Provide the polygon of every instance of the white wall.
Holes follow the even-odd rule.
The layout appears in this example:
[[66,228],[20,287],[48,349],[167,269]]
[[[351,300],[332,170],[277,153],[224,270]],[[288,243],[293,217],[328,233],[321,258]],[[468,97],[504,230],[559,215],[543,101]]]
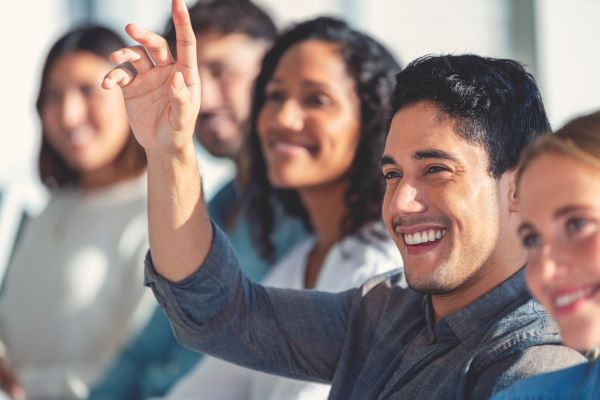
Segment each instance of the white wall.
[[508,47],[506,6],[504,1],[458,0],[447,1],[431,0],[400,0],[396,1],[376,0],[370,12],[369,19],[370,31],[390,46],[405,64],[418,57],[430,53],[475,53],[486,56],[505,57],[511,55]]
[[600,109],[600,0],[536,0],[536,14],[538,18],[537,31],[538,58],[540,67],[538,78],[553,127],[557,128],[574,116],[590,111]]
[[68,25],[68,20],[64,18],[65,12],[63,3],[44,0],[25,1],[0,3],[0,13],[5,16],[0,27],[3,49],[3,56],[0,65],[0,77],[2,77],[2,89],[0,97],[0,120],[2,124],[0,131],[0,189],[2,193],[0,200],[0,283],[2,279],[14,240],[14,233],[21,221],[21,211],[25,208],[34,213],[40,211],[45,203],[46,196],[37,179],[36,166],[37,149],[39,145],[39,124],[34,104],[37,93],[43,58],[54,40]]
[[[17,185],[27,191],[32,190],[27,184],[34,180],[35,174],[34,166],[39,142],[39,125],[34,103],[38,88],[43,59],[54,39],[67,27],[69,22],[65,17],[64,3],[60,1],[32,0],[31,1],[3,2],[0,6],[0,13],[4,15],[3,22],[0,26],[0,35],[3,39],[3,56],[0,65],[0,75],[2,79],[2,91],[0,97],[0,120],[2,124],[0,131],[0,186],[10,183]],[[32,198],[36,195],[27,195],[26,198]]]

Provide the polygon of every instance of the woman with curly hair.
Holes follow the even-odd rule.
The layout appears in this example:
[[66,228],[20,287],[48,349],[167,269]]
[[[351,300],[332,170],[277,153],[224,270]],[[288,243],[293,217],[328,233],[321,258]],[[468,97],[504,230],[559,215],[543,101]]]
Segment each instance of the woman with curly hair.
[[[266,258],[272,255],[272,236],[275,210],[279,207],[288,215],[301,218],[312,235],[274,266],[263,284],[267,286],[301,289],[314,289],[336,292],[360,285],[369,277],[403,265],[399,254],[380,220],[381,206],[384,190],[379,163],[385,140],[385,112],[398,64],[383,46],[339,20],[321,17],[295,26],[281,35],[263,60],[262,69],[256,81],[247,163],[243,183],[251,198],[248,206],[258,245]],[[246,370],[216,359],[207,359],[171,392],[168,398],[271,399],[327,398],[329,385],[302,382]]]

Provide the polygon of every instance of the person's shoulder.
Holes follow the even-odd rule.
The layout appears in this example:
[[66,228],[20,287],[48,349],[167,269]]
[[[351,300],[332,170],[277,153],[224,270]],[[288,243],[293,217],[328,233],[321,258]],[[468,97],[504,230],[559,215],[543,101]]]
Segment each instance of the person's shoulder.
[[578,398],[575,393],[579,388],[583,389],[585,383],[584,380],[589,377],[593,366],[591,363],[582,363],[572,367],[542,374],[520,380],[494,396],[492,400],[525,399],[553,399]]
[[[537,301],[528,294],[509,307],[487,327],[482,339],[484,344],[474,359],[473,368],[482,370],[495,363],[513,359],[519,362],[512,364],[510,369],[519,368],[523,369],[524,376],[549,371],[554,364],[554,369],[563,368],[586,360],[579,352],[561,344],[558,326]],[[524,372],[529,368],[532,373]]]
[[221,187],[207,203],[207,207],[210,217],[220,226],[225,228],[225,223],[228,212],[230,212],[236,201],[238,195],[238,191],[236,187],[235,180],[230,180]]
[[220,205],[227,204],[231,204],[235,199],[238,194],[238,191],[236,187],[235,180],[230,180],[223,185],[215,194],[208,203],[210,208],[212,206],[216,207]]
[[541,304],[534,299],[524,288],[522,293],[518,296],[514,296],[512,301],[508,302],[501,312],[491,319],[484,337],[485,341],[491,344],[496,344],[495,352],[501,355],[505,355],[512,350],[522,350],[533,345],[552,344],[560,343],[559,329],[554,320],[550,317]]
[[354,315],[360,325],[370,325],[363,328],[373,333],[376,331],[383,332],[400,329],[404,326],[409,325],[418,321],[422,321],[427,317],[424,306],[427,297],[408,287],[403,268],[397,268],[370,278],[360,286],[354,293],[353,304]]
[[403,278],[402,268],[403,264],[399,251],[385,230],[377,226],[369,225],[345,237],[328,253],[326,265],[322,271],[320,281],[334,285],[328,289],[341,290],[351,287],[358,287],[369,281],[370,288],[376,286],[383,281],[379,278],[371,279],[393,270],[399,276]]
[[473,398],[488,397],[492,394],[504,390],[520,380],[578,365],[586,362],[585,357],[575,350],[557,343],[553,344],[549,343],[534,345],[526,341],[517,341],[511,346],[511,350],[502,357],[491,355],[485,369],[479,368],[479,372],[474,374],[478,376],[475,392],[478,395]]
[[505,389],[520,379],[572,366],[586,361],[585,357],[575,350],[561,344],[559,332],[557,325],[548,315],[539,303],[528,294],[520,297],[508,307],[492,322],[488,326],[480,341],[480,345],[470,364],[469,375],[471,380],[475,381],[475,398],[488,398],[493,393]]
[[373,277],[367,280],[361,287],[361,293],[363,297],[367,295],[371,292],[377,289],[389,289],[393,288],[406,289],[407,287],[404,271],[402,268],[396,268]]
[[569,368],[581,364],[585,364],[587,360],[581,353],[576,350],[559,343],[549,343],[529,347],[523,350],[523,354],[519,357],[519,361],[517,365],[520,371],[520,374],[533,376],[542,373],[546,373],[565,368]]
[[137,203],[141,202],[145,204],[147,200],[147,173],[143,172],[137,175],[115,183],[107,187],[96,190],[88,191],[90,192],[80,190],[82,198],[91,204],[102,203],[113,204],[117,206],[133,203]]
[[296,245],[285,255],[271,267],[263,281],[263,285],[287,288],[301,289],[302,268],[298,268],[299,265],[305,265],[309,254],[314,246],[315,240],[314,236],[308,236],[307,238]]

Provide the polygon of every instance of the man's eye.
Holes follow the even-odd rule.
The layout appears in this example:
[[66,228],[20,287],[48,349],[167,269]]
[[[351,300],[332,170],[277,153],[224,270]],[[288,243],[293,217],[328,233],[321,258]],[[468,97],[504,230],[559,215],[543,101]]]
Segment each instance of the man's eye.
[[439,166],[431,166],[427,168],[426,173],[431,174],[435,174],[437,173],[449,171],[449,169],[445,167]]
[[522,245],[527,249],[531,249],[537,247],[541,244],[541,239],[539,235],[531,233],[532,234],[527,234],[522,237]]
[[383,176],[386,181],[389,180],[395,179],[400,177],[400,175],[398,172],[394,171],[383,172]]

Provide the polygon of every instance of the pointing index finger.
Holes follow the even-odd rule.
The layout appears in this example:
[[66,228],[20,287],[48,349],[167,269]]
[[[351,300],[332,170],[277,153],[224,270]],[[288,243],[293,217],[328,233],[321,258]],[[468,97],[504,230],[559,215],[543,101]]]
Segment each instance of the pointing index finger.
[[177,63],[180,67],[183,73],[186,84],[196,84],[198,80],[196,50],[196,40],[194,32],[192,28],[188,10],[183,0],[173,0],[172,5],[172,12],[176,35],[177,57]]

